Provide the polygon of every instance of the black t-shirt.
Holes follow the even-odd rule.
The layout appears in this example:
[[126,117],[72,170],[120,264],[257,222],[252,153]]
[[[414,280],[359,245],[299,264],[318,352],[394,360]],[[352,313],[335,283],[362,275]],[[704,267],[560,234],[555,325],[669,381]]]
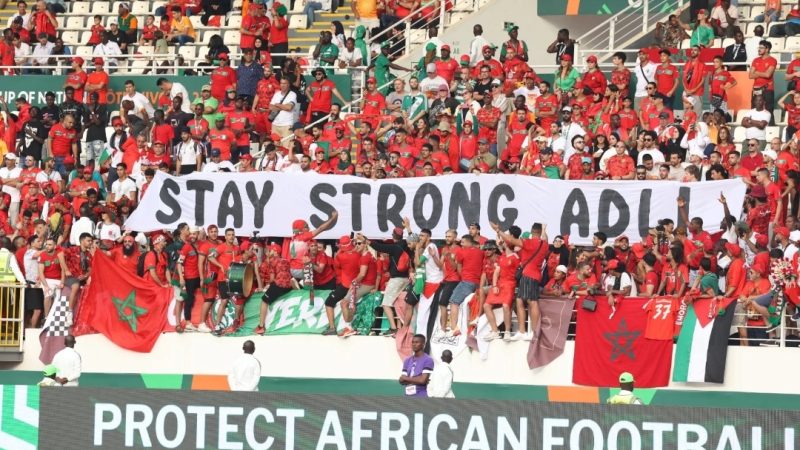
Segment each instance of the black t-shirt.
[[51,127],[57,123],[58,123],[61,117],[61,111],[58,106],[59,105],[55,105],[49,106],[45,105],[40,108],[40,117],[48,132]]
[[33,156],[37,161],[41,161],[43,142],[38,142],[26,132],[28,131],[35,136],[43,140],[46,140],[48,136],[48,131],[43,123],[39,120],[32,119],[28,121],[23,129],[22,141],[22,156]]
[[181,111],[171,113],[165,118],[167,123],[168,123],[172,126],[174,133],[174,138],[172,142],[173,146],[178,144],[180,141],[180,132],[181,128],[186,127],[189,121],[193,119],[195,115]]
[[98,141],[106,142],[106,134],[105,129],[108,123],[108,114],[106,106],[101,104],[95,106],[89,105],[84,106],[84,122],[86,125],[87,133],[86,138],[87,142]]
[[486,95],[491,91],[491,80],[488,80],[489,82],[485,84],[479,82],[475,84],[474,91],[477,95],[478,94],[485,96]]
[[61,112],[61,118],[68,114],[72,114],[75,119],[75,125],[74,127],[80,134],[83,130],[82,124],[84,113],[83,115],[84,109],[83,105],[77,102],[73,101],[67,101],[58,106]]

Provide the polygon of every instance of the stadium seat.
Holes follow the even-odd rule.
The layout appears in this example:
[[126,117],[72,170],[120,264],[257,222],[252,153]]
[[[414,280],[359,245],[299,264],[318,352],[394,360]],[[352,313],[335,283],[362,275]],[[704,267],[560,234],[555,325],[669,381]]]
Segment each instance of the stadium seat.
[[754,36],[755,34],[755,28],[760,25],[762,26],[765,24],[754,23],[756,22],[749,22],[751,23],[747,23],[746,29],[745,36]]
[[689,49],[691,46],[690,39],[684,39],[681,41],[680,48],[681,50]]
[[[151,9],[148,1],[135,1],[132,5],[132,11],[131,11],[134,15],[141,16],[141,25],[145,24],[144,23],[144,18],[148,15],[153,14],[155,8]],[[117,9],[115,6],[115,12]]]
[[201,17],[202,16],[196,15],[189,17],[190,21],[195,29],[198,29],[207,28],[206,26],[202,24]]
[[303,12],[304,6],[304,2],[299,2],[295,1],[294,3],[294,7],[290,10],[290,13],[298,14]]
[[750,6],[745,6],[741,5],[738,7],[739,15],[739,19],[745,21],[747,21],[752,20],[750,15],[751,11],[751,10]]
[[726,38],[724,39],[723,39],[721,47],[724,48],[735,43],[735,40],[732,38]]
[[136,74],[143,74],[148,67],[150,63],[150,61],[146,59],[136,59],[130,62],[129,73]]
[[750,111],[749,109],[741,109],[737,111],[735,118],[735,122],[732,122],[738,125],[742,123],[742,119],[743,119],[746,113]]
[[238,47],[240,40],[240,32],[237,30],[229,30],[224,32],[223,39],[224,44],[228,46],[234,46]]
[[800,51],[800,36],[792,36],[786,38],[784,46],[784,50],[791,52]]
[[184,59],[188,59],[190,60],[195,58],[196,52],[195,47],[193,46],[183,45],[185,46],[181,46],[178,52],[179,55],[184,57]]
[[740,143],[744,141],[745,137],[745,128],[740,126],[737,126],[733,131],[734,142],[738,142]]
[[241,15],[233,15],[228,18],[227,23],[227,28],[234,29],[241,29],[242,19]]
[[243,6],[243,0],[234,0],[232,4],[232,8],[235,10],[241,10]]
[[771,53],[778,53],[783,51],[784,47],[784,42],[785,42],[784,38],[780,37],[776,38],[772,37],[766,39],[773,44],[772,45]]
[[766,140],[769,141],[774,138],[779,137],[780,137],[781,133],[781,127],[777,126],[770,126],[766,127]]
[[290,16],[289,23],[289,29],[307,29],[307,17],[303,14],[294,14]]
[[741,154],[742,147],[743,147],[741,143],[735,143],[734,145],[737,152],[739,152]]
[[711,47],[714,48],[722,48],[722,39],[720,38],[715,38],[712,42]]
[[209,47],[205,45],[197,47],[196,46],[196,51],[198,59],[199,58],[205,58],[206,54],[207,56],[209,52]]
[[205,45],[209,44],[210,40],[211,37],[217,33],[213,30],[208,30],[203,32],[197,31],[198,35],[201,35],[201,38],[197,41],[195,42]]
[[155,51],[155,47],[148,45],[141,45],[143,46],[140,46],[136,49],[136,53],[146,56],[153,55]]
[[66,17],[64,16],[57,16],[56,19],[58,25],[58,29],[60,30],[65,28],[66,24]]
[[110,5],[108,2],[100,1],[92,1],[91,4],[91,15],[105,15],[110,13]]
[[754,20],[756,16],[764,13],[765,7],[764,5],[755,5],[751,7],[750,7],[747,15],[743,16],[745,17],[749,20]]
[[92,56],[93,52],[93,48],[90,46],[78,45],[75,50],[75,54],[78,56],[85,57],[83,58]]
[[67,29],[76,30],[82,30],[86,29],[85,22],[85,17],[81,16],[72,16],[66,18],[66,23],[63,28]]
[[79,31],[64,31],[61,33],[61,37],[64,43],[70,45],[76,45],[80,44]]
[[86,15],[90,14],[90,7],[92,3],[100,3],[98,2],[85,2],[81,1],[79,2],[71,2],[72,6],[70,10],[70,14],[77,15]]
[[81,44],[87,44],[91,37],[91,31],[83,31],[84,32],[81,32],[80,42],[79,43]]

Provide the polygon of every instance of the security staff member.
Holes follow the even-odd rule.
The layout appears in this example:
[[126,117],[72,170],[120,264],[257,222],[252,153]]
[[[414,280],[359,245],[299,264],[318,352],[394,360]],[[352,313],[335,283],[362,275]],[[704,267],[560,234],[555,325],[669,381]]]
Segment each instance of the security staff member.
[[4,236],[0,242],[0,284],[8,285],[10,284],[25,285],[25,279],[23,274],[19,267],[18,263],[12,250],[12,245],[11,240]]
[[640,399],[633,394],[634,386],[634,380],[633,375],[627,372],[623,372],[619,377],[620,387],[620,392],[607,400],[608,404],[639,405],[643,405]]

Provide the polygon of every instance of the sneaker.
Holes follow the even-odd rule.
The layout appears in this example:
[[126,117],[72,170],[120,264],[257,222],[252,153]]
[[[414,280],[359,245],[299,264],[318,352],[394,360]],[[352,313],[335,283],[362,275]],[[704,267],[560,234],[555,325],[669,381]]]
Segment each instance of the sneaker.
[[331,336],[336,335],[338,334],[336,330],[331,328],[326,328],[321,334],[324,336]]
[[184,329],[184,326],[183,321],[175,326],[175,331],[178,333],[183,333]]
[[503,340],[507,342],[510,342],[512,339],[511,333],[507,331],[504,333],[503,334]]
[[358,334],[358,332],[349,327],[345,327],[338,335],[340,337],[345,338]]
[[255,334],[260,335],[264,335],[265,331],[265,327],[260,325],[254,330],[254,332]]
[[187,322],[185,326],[185,330],[194,332],[198,331],[198,329],[195,325],[190,322]]
[[209,333],[213,330],[207,326],[206,323],[201,323],[197,328],[197,330],[198,332]]
[[524,334],[522,340],[527,341],[531,341],[533,338],[533,332],[529,332]]
[[759,346],[770,347],[777,347],[779,346],[779,342],[775,340],[771,339],[764,342],[759,343]]
[[496,332],[492,331],[483,337],[483,340],[488,342],[499,338],[500,336],[498,332]]
[[73,324],[73,312],[68,310],[66,313],[65,322],[65,326],[68,327],[72,326]]

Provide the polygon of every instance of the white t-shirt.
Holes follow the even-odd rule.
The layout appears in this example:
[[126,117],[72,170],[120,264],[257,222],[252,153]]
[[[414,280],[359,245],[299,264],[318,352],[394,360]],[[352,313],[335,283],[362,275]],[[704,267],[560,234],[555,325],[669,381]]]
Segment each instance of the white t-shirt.
[[120,48],[116,42],[112,41],[108,41],[108,43],[104,44],[100,43],[95,46],[93,52],[93,56],[105,57],[104,58],[107,65],[115,66],[118,65],[118,60],[114,57],[118,56],[122,56],[122,52]]
[[[18,167],[11,169],[6,168],[8,167],[2,167],[0,170],[0,179],[3,179],[4,182],[7,180],[17,178],[21,175],[21,169]],[[20,190],[17,188],[4,183],[3,187],[1,191],[9,195],[12,202],[20,202]]]
[[[280,91],[275,92],[271,101],[270,104],[288,104],[297,105],[297,99],[296,95],[293,91],[289,91],[284,99],[284,94]],[[287,111],[281,110],[271,124],[275,126],[291,126],[294,122],[294,115],[293,110]]]
[[227,169],[231,172],[235,172],[235,168],[233,164],[229,161],[221,161],[218,163],[211,161],[205,163],[202,169],[202,173],[216,173],[221,171],[221,169]]
[[570,157],[575,151],[572,145],[572,139],[576,136],[585,136],[586,134],[585,130],[578,124],[574,122],[570,122],[569,124],[562,124],[561,133],[565,140],[565,145],[564,150],[563,161],[568,161]]
[[[720,6],[716,6],[712,8],[709,20],[718,20],[721,28],[726,29],[729,25],[726,17],[725,10]],[[728,14],[733,18],[737,20],[731,26],[735,26],[739,16],[737,7],[731,4],[728,9]]]
[[[630,286],[631,288],[630,296],[634,296],[638,294],[635,284],[632,281],[631,276],[627,273],[622,272],[620,276],[620,284],[619,289],[622,290]],[[603,279],[603,288],[607,291],[612,290],[616,281],[616,277],[611,275],[606,275]]]
[[132,96],[126,94],[122,98],[122,100],[131,100],[134,104],[134,113],[138,118],[144,119],[143,115],[141,114],[141,110],[144,109],[148,115],[148,117],[153,117],[154,113],[154,108],[150,102],[143,94],[139,92],[135,92]]
[[137,189],[134,181],[128,176],[125,180],[117,179],[112,185],[111,191],[114,195],[116,200],[118,200],[124,196],[128,196],[131,200],[135,200],[136,198],[135,194]]
[[343,61],[349,65],[350,63],[362,60],[362,64],[364,63],[363,58],[362,51],[358,48],[354,48],[352,52],[351,52],[345,48],[340,51],[338,60]]
[[[746,127],[745,130],[745,135],[746,139],[754,139],[763,141],[766,140],[766,129],[760,129],[756,127]],[[771,118],[771,114],[768,110],[758,111],[753,109],[746,113],[744,117],[747,117],[753,120],[764,121],[769,122]]]
[[[429,98],[435,97],[438,92],[439,88],[443,85],[449,86],[448,85],[447,81],[442,77],[437,74],[434,78],[426,77],[419,81],[419,90]],[[433,96],[429,95],[431,92]]]
[[646,89],[648,82],[655,82],[655,75],[658,65],[649,61],[644,67],[637,63],[634,70],[634,74],[636,75],[637,82],[636,86],[635,97],[643,98],[648,96]]
[[437,265],[430,253],[432,249],[438,256],[439,254],[438,248],[432,243],[429,243],[424,252],[424,257],[426,258],[425,265],[426,282],[434,283],[438,283],[442,281],[444,277],[442,269]]
[[643,165],[643,159],[644,155],[648,155],[652,156],[653,161],[656,166],[660,163],[666,162],[663,153],[657,148],[652,149],[645,149],[639,152],[637,160],[637,165]]
[[179,159],[182,166],[196,166],[198,156],[197,145],[192,139],[188,142],[180,142],[177,147],[177,154]]
[[39,183],[46,183],[50,181],[59,182],[62,180],[60,173],[54,170],[48,175],[46,171],[41,171],[37,173],[36,180]]
[[24,14],[22,15],[17,12],[15,14],[8,19],[7,26],[9,29],[12,25],[15,18],[18,17],[22,17],[22,28],[27,28],[28,25],[31,17],[31,13]]
[[169,96],[171,100],[178,96],[182,97],[183,100],[181,106],[181,110],[186,113],[192,113],[191,106],[191,99],[185,87],[181,84],[177,82],[173,82],[172,85]]
[[120,226],[114,223],[106,224],[101,222],[97,225],[95,229],[96,237],[101,240],[106,240],[117,241],[121,236],[121,231]]
[[257,391],[261,375],[261,365],[257,358],[250,354],[244,354],[237,359],[228,376],[229,387],[233,391]]
[[65,378],[69,381],[63,386],[78,386],[81,373],[81,357],[73,348],[67,347],[54,355],[52,363],[57,369],[56,377]]

